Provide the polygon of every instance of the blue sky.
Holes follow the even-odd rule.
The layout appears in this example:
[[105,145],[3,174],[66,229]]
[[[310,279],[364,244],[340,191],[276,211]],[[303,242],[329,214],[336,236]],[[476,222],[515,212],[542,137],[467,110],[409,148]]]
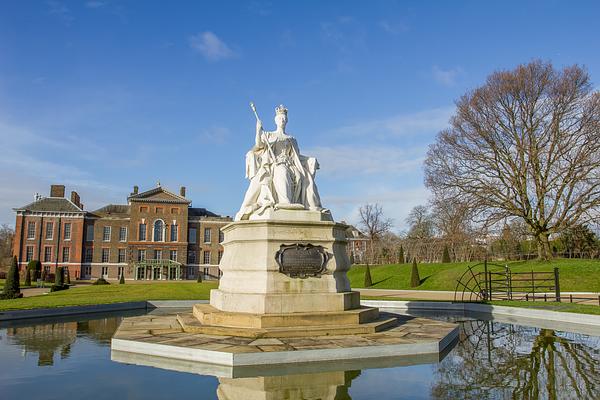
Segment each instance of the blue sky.
[[107,203],[124,203],[133,184],[147,190],[158,182],[175,191],[184,184],[194,205],[226,215],[235,215],[245,192],[244,155],[253,143],[255,121],[247,102],[254,101],[267,129],[273,129],[273,108],[281,102],[289,108],[289,132],[298,139],[302,153],[317,156],[321,165],[317,181],[325,207],[332,209],[335,219],[356,222],[360,204],[379,202],[400,232],[404,227],[404,218],[413,206],[427,201],[428,194],[423,184],[422,162],[428,146],[452,115],[454,99],[483,83],[489,73],[538,58],[551,61],[558,67],[578,63],[587,67],[597,87],[600,81],[600,4],[590,1],[501,2],[337,1],[252,1],[186,2],[93,0],[89,1],[0,1],[0,223],[15,224],[12,208],[28,203],[36,191],[46,195],[50,183],[62,183],[79,193],[90,211]]

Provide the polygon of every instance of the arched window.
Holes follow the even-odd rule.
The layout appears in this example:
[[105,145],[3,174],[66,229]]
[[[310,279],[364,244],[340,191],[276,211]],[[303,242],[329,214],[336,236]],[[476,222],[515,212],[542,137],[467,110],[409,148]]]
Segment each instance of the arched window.
[[156,242],[160,242],[164,241],[164,237],[165,237],[164,233],[165,227],[164,222],[161,220],[156,220],[154,223],[154,241]]

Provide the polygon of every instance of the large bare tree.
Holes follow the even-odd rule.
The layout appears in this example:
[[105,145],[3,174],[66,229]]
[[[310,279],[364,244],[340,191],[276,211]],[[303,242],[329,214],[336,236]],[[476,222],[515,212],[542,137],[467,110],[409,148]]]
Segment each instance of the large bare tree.
[[438,199],[454,199],[467,204],[489,225],[516,216],[527,224],[536,240],[540,259],[551,258],[549,236],[577,224],[584,224],[595,218],[600,206],[600,93],[593,91],[587,71],[577,65],[558,70],[548,63],[535,61],[510,71],[498,71],[489,76],[485,84],[461,97],[456,103],[457,109],[450,128],[439,133],[436,142],[430,146],[425,165],[426,184]]

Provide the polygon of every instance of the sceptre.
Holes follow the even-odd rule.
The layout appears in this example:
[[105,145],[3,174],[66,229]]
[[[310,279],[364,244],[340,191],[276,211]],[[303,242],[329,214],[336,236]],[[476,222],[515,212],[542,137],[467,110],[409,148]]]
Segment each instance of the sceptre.
[[[275,161],[275,157],[272,149],[271,146],[266,137],[266,135],[264,135],[264,139],[263,139],[266,144],[269,154],[274,162]],[[251,100],[250,105],[250,106],[252,110],[253,111],[257,121],[261,121],[257,113],[257,111],[254,103]]]

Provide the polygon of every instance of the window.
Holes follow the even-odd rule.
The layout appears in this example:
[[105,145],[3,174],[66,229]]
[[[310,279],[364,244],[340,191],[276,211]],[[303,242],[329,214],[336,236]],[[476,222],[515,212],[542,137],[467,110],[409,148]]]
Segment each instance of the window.
[[210,276],[210,268],[205,267],[204,269],[203,267],[203,270],[204,280],[208,279]]
[[64,226],[64,240],[70,240],[71,238],[71,223],[65,223]]
[[210,243],[211,241],[211,228],[205,228],[204,231],[204,243]]
[[197,233],[197,229],[195,228],[190,228],[188,232],[188,235],[189,243],[196,243],[197,237],[196,239]]
[[28,221],[27,232],[27,239],[34,239],[35,237],[35,222],[30,221],[29,223]]
[[119,278],[123,276],[124,274],[124,267],[118,267],[118,276]]
[[223,252],[224,251],[218,251],[218,263],[220,263],[222,258]]
[[219,243],[222,243],[224,240],[224,234],[221,230],[220,228],[219,231]]
[[164,222],[161,220],[156,220],[154,223],[154,241],[156,242],[160,242],[164,241]]
[[101,273],[102,277],[106,279],[107,277],[108,279],[108,267],[102,267]]
[[88,225],[86,228],[86,241],[93,241],[94,239],[94,226],[92,225]]
[[140,212],[143,213],[147,213],[148,211],[148,207],[146,206],[140,206]]
[[44,270],[47,276],[50,272],[50,266],[44,266]]
[[188,264],[195,264],[196,262],[196,251],[192,250],[191,250],[189,251],[188,252]]
[[125,242],[127,239],[127,227],[120,227],[119,232],[119,241],[121,242]]
[[173,261],[177,261],[177,250],[170,250],[169,257],[170,260]]
[[68,247],[63,247],[62,252],[62,262],[69,262],[70,250],[70,248]]
[[118,261],[119,263],[123,263],[126,262],[126,249],[124,249],[120,248],[119,250],[118,248]]
[[53,237],[53,222],[47,222],[46,225],[45,239],[47,240],[51,240]]
[[145,241],[146,239],[146,224],[140,224],[139,227],[139,241]]
[[178,239],[178,227],[176,224],[172,224],[174,225],[171,225],[171,235],[170,239],[172,242],[176,242]]
[[91,263],[93,259],[93,248],[89,247],[87,248],[85,248],[84,261],[85,262],[87,263]]
[[26,261],[28,262],[32,260],[33,259],[34,247],[32,246],[27,246],[26,249]]
[[210,251],[204,251],[204,264],[210,264],[210,255],[211,255]]
[[106,248],[104,248],[102,249],[102,253],[101,262],[103,263],[107,263],[109,262],[110,254],[110,249]]
[[138,258],[137,256],[138,261],[145,261],[146,259],[146,250],[144,249],[139,249],[138,252]]
[[45,247],[44,250],[44,262],[51,262],[52,260],[52,247]]
[[163,214],[163,209],[164,211],[163,207],[156,207],[155,210],[156,213],[159,214]]
[[111,239],[111,228],[110,226],[107,226],[103,227],[103,241],[105,242],[109,242]]
[[154,258],[155,260],[159,260],[162,259],[162,250],[160,250],[156,249],[155,251],[154,249]]
[[171,213],[177,215],[179,214],[179,208],[171,208]]

